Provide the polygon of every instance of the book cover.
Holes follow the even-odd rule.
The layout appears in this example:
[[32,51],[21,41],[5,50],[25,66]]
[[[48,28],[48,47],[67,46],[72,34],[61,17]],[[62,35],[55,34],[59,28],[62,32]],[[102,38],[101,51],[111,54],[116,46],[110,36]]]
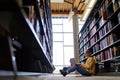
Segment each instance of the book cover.
[[113,4],[113,8],[114,12],[119,8],[119,5],[118,0],[112,0]]

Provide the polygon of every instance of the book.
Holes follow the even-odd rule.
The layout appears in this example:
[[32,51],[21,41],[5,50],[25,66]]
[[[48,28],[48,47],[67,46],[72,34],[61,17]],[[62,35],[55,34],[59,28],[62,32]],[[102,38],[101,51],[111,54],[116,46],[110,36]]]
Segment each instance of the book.
[[111,0],[105,0],[105,3],[108,5],[113,1]]
[[120,6],[120,0],[118,0],[119,8]]
[[110,6],[106,9],[108,19],[114,12],[115,12],[113,8],[113,3],[110,4],[112,5],[108,5]]
[[118,47],[114,47],[114,49],[115,57],[120,56],[120,46],[116,46]]
[[105,4],[103,4],[103,6],[101,8],[101,12],[103,20],[107,20],[107,12]]
[[76,63],[75,58],[70,58],[70,63],[71,65],[75,65]]
[[118,18],[118,23],[120,23],[120,11],[117,16]]
[[114,12],[119,8],[119,5],[118,0],[112,0],[113,4],[113,8]]

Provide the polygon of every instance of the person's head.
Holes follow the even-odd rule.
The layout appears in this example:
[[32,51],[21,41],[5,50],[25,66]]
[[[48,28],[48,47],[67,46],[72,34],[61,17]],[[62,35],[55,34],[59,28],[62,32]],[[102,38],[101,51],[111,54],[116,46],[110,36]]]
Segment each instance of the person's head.
[[85,57],[90,57],[91,56],[91,52],[88,50],[87,49],[84,53]]

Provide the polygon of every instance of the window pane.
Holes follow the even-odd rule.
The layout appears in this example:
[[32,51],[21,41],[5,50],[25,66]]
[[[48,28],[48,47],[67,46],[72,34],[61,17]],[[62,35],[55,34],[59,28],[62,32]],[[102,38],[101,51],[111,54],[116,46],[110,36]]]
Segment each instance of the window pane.
[[64,47],[64,61],[65,65],[70,65],[70,61],[69,63],[71,57],[72,59],[74,56],[73,47]]
[[80,23],[78,24],[84,24],[86,22],[84,21],[79,21],[81,20],[77,21]]
[[63,41],[63,34],[61,33],[53,33],[53,41]]
[[63,43],[61,42],[54,42],[53,45],[53,50],[54,48],[53,53],[53,64],[58,65],[63,65]]
[[73,27],[72,20],[69,21],[68,19],[64,19],[63,22],[63,32],[73,32],[73,28],[72,25]]
[[81,23],[79,26],[79,32],[83,26]]
[[53,32],[62,32],[63,28],[62,30],[62,25],[52,25]]
[[53,18],[52,20],[52,24],[62,24],[62,18]]
[[73,33],[64,33],[64,45],[73,45]]
[[70,61],[69,63],[70,58],[73,58],[74,56],[73,48],[74,50],[73,41],[73,29],[72,25],[73,26],[72,22],[74,21],[70,20],[70,22],[67,17],[63,18],[64,17],[54,18],[56,17],[52,18],[52,22],[53,36],[53,63],[55,66],[56,70],[55,70],[56,72],[60,70],[58,69],[60,69],[66,65],[70,65]]

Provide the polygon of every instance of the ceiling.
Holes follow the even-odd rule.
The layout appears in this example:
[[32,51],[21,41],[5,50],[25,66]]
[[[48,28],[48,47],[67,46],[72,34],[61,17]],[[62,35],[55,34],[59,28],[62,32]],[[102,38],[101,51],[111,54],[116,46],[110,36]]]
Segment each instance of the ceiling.
[[82,15],[86,7],[87,3],[85,3],[85,0],[51,0],[51,5],[52,15],[69,15],[71,11],[74,12],[76,12],[79,16]]

